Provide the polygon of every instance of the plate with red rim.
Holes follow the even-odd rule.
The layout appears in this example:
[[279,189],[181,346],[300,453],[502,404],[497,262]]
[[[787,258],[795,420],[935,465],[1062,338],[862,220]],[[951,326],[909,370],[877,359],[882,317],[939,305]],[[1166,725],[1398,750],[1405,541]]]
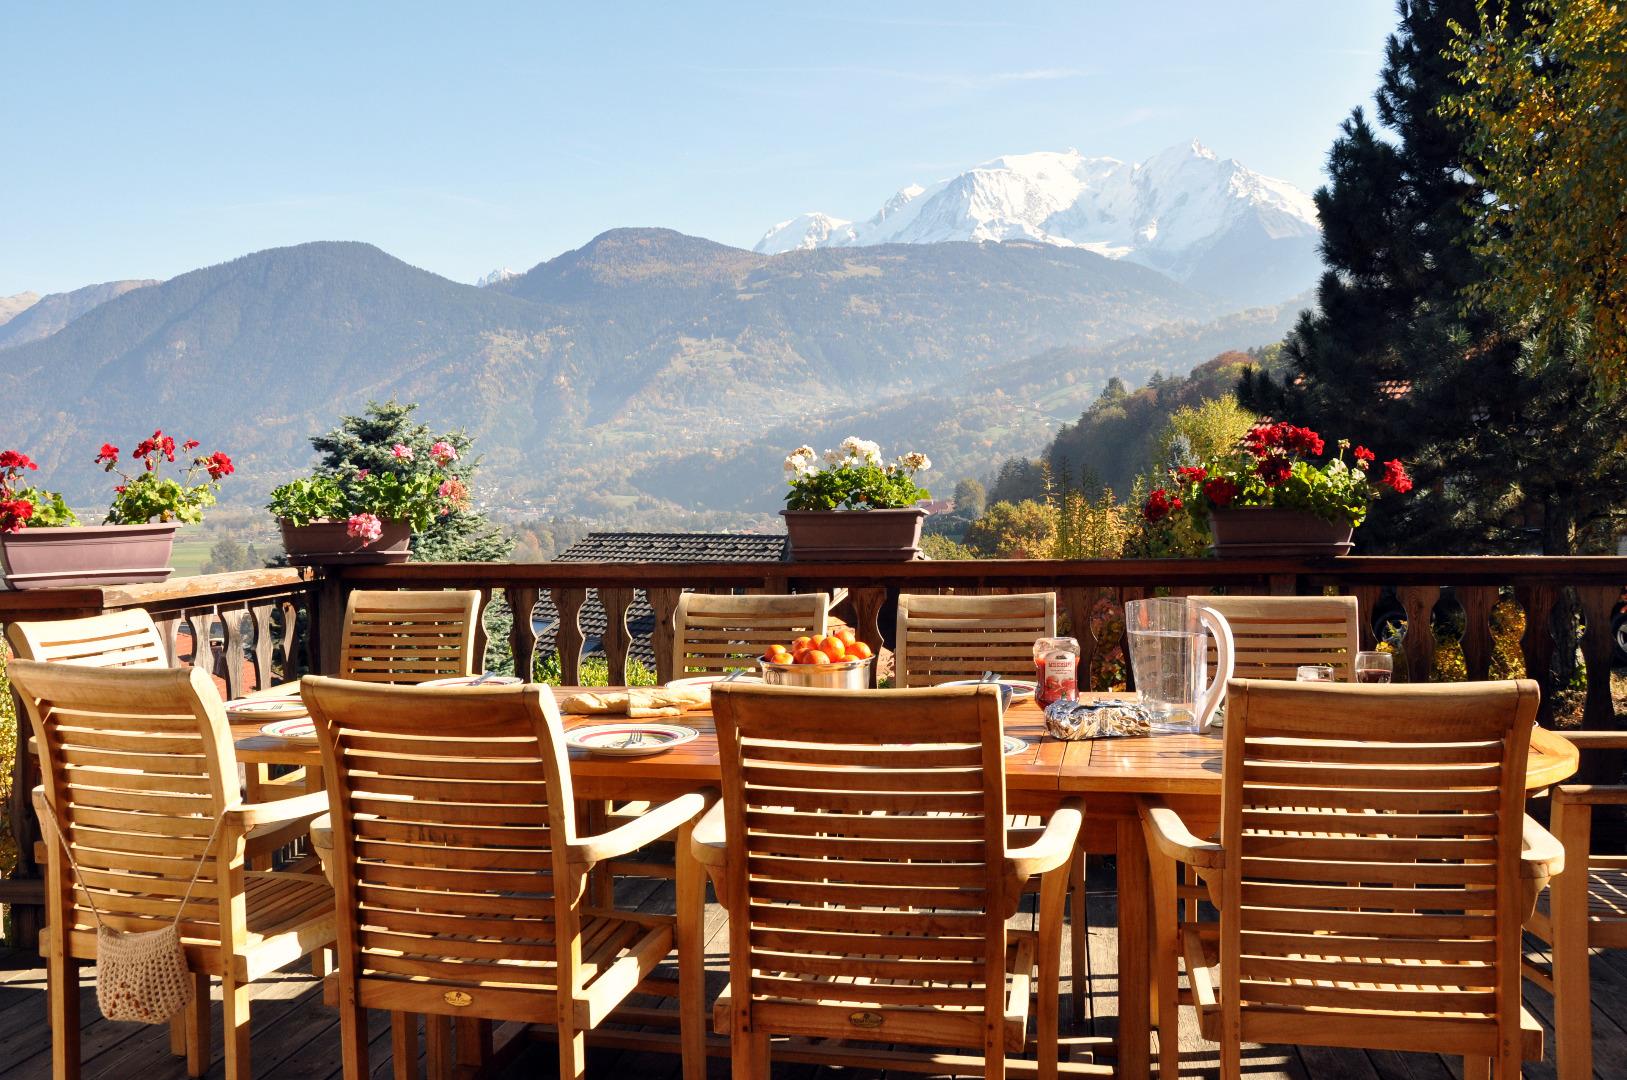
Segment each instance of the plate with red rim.
[[224,707],[229,719],[235,721],[266,721],[299,718],[308,716],[308,710],[300,697],[296,695],[236,699],[226,702]]
[[424,687],[464,687],[474,685],[497,687],[518,685],[523,682],[520,678],[511,676],[484,674],[450,677],[426,681],[417,685]]
[[566,732],[567,745],[596,756],[619,757],[636,757],[661,753],[692,741],[698,737],[698,730],[683,725],[636,721],[599,724],[574,728]]
[[[1030,680],[1012,679],[1003,678],[989,682],[989,685],[996,685],[1010,688],[1012,699],[1018,699],[1032,697],[1036,691],[1036,683]],[[982,680],[976,679],[967,679],[948,682],[940,685],[949,686],[973,686],[982,684]]]
[[307,717],[278,720],[264,725],[261,729],[262,734],[285,741],[300,744],[316,745],[318,741],[313,721]]
[[[698,687],[706,687],[731,678],[728,674],[685,677],[669,681],[664,686],[671,688]],[[749,674],[741,674],[734,677],[731,681],[738,683],[762,683],[763,679],[759,675]]]

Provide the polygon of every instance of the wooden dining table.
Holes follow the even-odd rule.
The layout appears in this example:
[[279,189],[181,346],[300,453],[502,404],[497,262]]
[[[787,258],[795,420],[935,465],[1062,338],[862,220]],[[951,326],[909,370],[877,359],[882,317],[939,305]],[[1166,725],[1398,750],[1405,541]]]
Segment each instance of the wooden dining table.
[[[1155,1017],[1150,870],[1138,810],[1138,798],[1156,794],[1195,830],[1217,826],[1221,809],[1221,731],[1065,741],[1047,735],[1041,711],[1030,698],[1015,701],[1005,713],[1004,731],[1023,739],[1025,747],[1004,759],[1009,813],[1046,815],[1064,799],[1083,798],[1086,807],[1082,842],[1089,853],[1116,855],[1119,980],[1117,1071],[1121,1077],[1144,1077],[1151,1072],[1151,1038]],[[718,787],[722,777],[711,713],[701,709],[670,720],[696,729],[697,739],[664,752],[642,757],[598,757],[571,750],[571,772],[575,796],[581,800],[664,800],[688,792]],[[321,786],[319,748],[262,734],[259,723],[232,724],[239,762],[250,767],[251,782],[257,766],[275,764],[304,766],[309,788]],[[1540,727],[1532,733],[1525,786],[1533,793],[1563,781],[1578,769],[1578,752],[1572,743]],[[604,722],[608,718],[565,716],[566,729]],[[559,701],[584,689],[604,692],[606,688],[552,688]],[[263,690],[265,696],[297,691],[297,683]],[[1076,989],[1074,1017],[1081,1016]]]

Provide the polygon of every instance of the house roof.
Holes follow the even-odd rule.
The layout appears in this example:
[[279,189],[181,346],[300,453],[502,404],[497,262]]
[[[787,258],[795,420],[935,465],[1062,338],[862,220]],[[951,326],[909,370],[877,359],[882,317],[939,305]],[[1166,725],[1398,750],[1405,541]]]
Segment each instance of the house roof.
[[[560,562],[761,562],[784,561],[787,549],[787,537],[773,534],[717,533],[602,532],[589,534],[556,556]],[[656,665],[653,644],[654,614],[643,591],[637,592],[625,618],[630,636],[629,657],[653,671]],[[583,657],[603,657],[602,639],[607,623],[606,614],[595,591],[591,593],[580,611],[578,620],[585,639]],[[538,655],[544,657],[556,649],[557,612],[546,590],[534,611],[539,624]]]

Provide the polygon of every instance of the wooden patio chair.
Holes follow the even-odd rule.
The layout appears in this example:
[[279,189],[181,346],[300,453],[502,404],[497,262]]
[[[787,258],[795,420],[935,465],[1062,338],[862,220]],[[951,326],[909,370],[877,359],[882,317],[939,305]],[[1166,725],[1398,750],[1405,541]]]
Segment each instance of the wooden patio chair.
[[[189,1076],[200,1076],[209,1067],[209,978],[221,978],[227,1079],[250,1080],[249,984],[334,941],[333,889],[317,874],[249,872],[245,867],[246,837],[259,826],[308,822],[325,808],[325,799],[316,795],[256,804],[241,802],[234,751],[222,704],[210,677],[197,669],[93,667],[17,660],[8,672],[25,706],[42,755],[42,783],[35,796],[52,810],[41,815],[47,846],[47,926],[40,939],[47,964],[54,1078],[72,1080],[80,1075],[79,961],[97,957],[97,922],[89,903],[93,899],[102,924],[123,931],[158,930],[180,915],[180,931],[199,1006],[189,1010],[185,1034]],[[182,908],[181,900],[202,859],[196,890]],[[63,859],[63,843],[70,847],[79,869],[76,875]]]
[[[1593,810],[1597,806],[1627,806],[1627,785],[1560,785],[1552,794],[1550,829],[1567,851],[1567,868],[1554,879],[1525,927],[1550,946],[1551,966],[1545,971],[1527,963],[1526,975],[1553,994],[1556,1062],[1559,1080],[1582,1080],[1594,1076],[1589,958],[1591,949],[1627,948],[1627,856],[1590,853]],[[1560,731],[1582,750],[1627,750],[1627,732]]]
[[557,1029],[560,1077],[584,1077],[584,1032],[598,1026],[678,945],[684,1077],[704,1077],[704,980],[698,912],[688,917],[702,884],[700,867],[688,856],[679,858],[679,917],[590,908],[582,903],[588,873],[596,864],[677,830],[684,839],[707,800],[700,794],[686,794],[605,835],[578,837],[562,724],[552,693],[539,685],[439,688],[389,687],[309,676],[300,685],[319,731],[331,802],[333,873],[339,911],[337,987],[345,1078],[369,1077],[367,1008],[389,1010],[398,1077],[416,1065],[415,1030],[405,1015],[536,1022]]
[[337,675],[345,679],[402,685],[473,674],[483,659],[475,655],[481,597],[478,590],[358,590],[350,592],[346,604]]
[[1234,647],[1234,671],[1237,678],[1295,680],[1299,665],[1321,664],[1333,666],[1337,682],[1355,682],[1354,666],[1360,646],[1358,605],[1355,596],[1203,596],[1198,601],[1225,617],[1232,630]]
[[[1082,820],[1078,804],[1063,804],[1031,846],[1008,849],[999,698],[993,686],[859,692],[730,684],[714,689],[714,710],[722,763],[723,797],[696,832],[694,850],[711,868],[729,917],[731,985],[715,1004],[714,1025],[732,1036],[733,1076],[767,1080],[771,1034],[977,1049],[985,1077],[1004,1077],[1006,1054],[1024,1052],[1037,962],[1039,1076],[1057,1074],[1061,918],[1070,861]],[[1007,929],[1029,877],[1041,877],[1038,933]],[[916,1065],[965,1072],[977,1059],[917,1054]],[[865,1051],[854,1062],[882,1068],[883,1056]]]
[[898,597],[894,655],[895,686],[904,687],[931,686],[945,682],[979,677],[987,669],[1002,675],[1032,679],[1035,671],[1032,648],[1036,638],[1056,636],[1056,597],[1048,593],[978,596],[920,594],[902,594]]
[[758,659],[770,644],[788,644],[798,635],[824,634],[827,625],[830,597],[825,593],[781,595],[720,595],[690,592],[680,596],[676,610],[672,668],[675,678],[691,674],[723,674],[740,667],[755,668]]
[[[1152,857],[1197,866],[1220,913],[1219,924],[1186,925],[1181,934],[1203,1035],[1220,1043],[1221,1077],[1239,1078],[1241,1041],[1462,1054],[1467,1078],[1518,1078],[1522,1062],[1541,1055],[1541,1027],[1521,1006],[1521,927],[1546,879],[1564,866],[1559,842],[1524,815],[1524,778],[1539,692],[1533,681],[1363,687],[1260,680],[1231,680],[1225,736],[1221,840],[1204,843],[1166,806],[1150,798],[1141,809]],[[1176,1017],[1160,1015],[1160,1072],[1177,1073]],[[1159,943],[1173,939],[1175,904],[1167,897],[1155,908]]]

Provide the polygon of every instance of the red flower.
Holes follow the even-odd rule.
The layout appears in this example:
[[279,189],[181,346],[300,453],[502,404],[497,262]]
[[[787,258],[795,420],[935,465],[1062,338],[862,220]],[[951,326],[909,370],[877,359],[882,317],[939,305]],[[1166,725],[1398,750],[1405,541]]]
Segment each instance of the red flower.
[[1244,439],[1245,448],[1257,457],[1266,457],[1275,449],[1280,449],[1287,453],[1308,456],[1319,456],[1324,452],[1325,442],[1316,431],[1284,422],[1270,425],[1257,425],[1248,432]]
[[1358,467],[1364,467],[1372,463],[1376,458],[1376,454],[1372,451],[1364,446],[1357,445],[1353,451],[1353,455],[1358,464]]
[[1384,463],[1383,472],[1380,481],[1400,494],[1405,494],[1413,488],[1413,481],[1406,471],[1402,462],[1398,459],[1393,459]]
[[26,499],[15,499],[13,500],[0,500],[0,532],[10,533],[22,530],[25,526],[25,522],[33,516],[35,507],[32,502]]
[[1286,458],[1278,457],[1269,457],[1261,460],[1257,468],[1257,473],[1268,487],[1273,487],[1277,486],[1287,479],[1291,472],[1291,464]]
[[218,451],[208,457],[200,459],[200,463],[204,464],[211,479],[219,481],[223,476],[232,474],[235,470],[234,466],[230,458],[223,452]]
[[1206,481],[1203,486],[1204,495],[1208,498],[1211,503],[1218,507],[1228,506],[1238,493],[1239,489],[1237,485],[1229,479],[1224,477],[1215,477]]
[[189,439],[184,442],[181,447],[182,450],[188,452],[196,448],[200,445],[199,441]]
[[1207,472],[1205,468],[1198,466],[1185,466],[1175,470],[1176,476],[1181,480],[1194,483],[1202,483],[1207,477]]
[[140,458],[144,458],[153,453],[157,448],[158,444],[153,439],[146,439],[139,443],[133,452],[133,456]]
[[14,450],[0,451],[0,470],[10,470],[37,469],[37,464],[26,455]]
[[175,440],[171,437],[165,436],[160,441],[159,446],[167,460],[173,462],[175,458],[176,445]]
[[1164,519],[1172,512],[1181,508],[1183,504],[1181,498],[1172,495],[1164,489],[1160,488],[1153,491],[1148,497],[1143,508],[1144,518],[1149,522],[1156,522]]
[[96,457],[95,461],[110,468],[118,462],[119,448],[109,443],[104,443]]

